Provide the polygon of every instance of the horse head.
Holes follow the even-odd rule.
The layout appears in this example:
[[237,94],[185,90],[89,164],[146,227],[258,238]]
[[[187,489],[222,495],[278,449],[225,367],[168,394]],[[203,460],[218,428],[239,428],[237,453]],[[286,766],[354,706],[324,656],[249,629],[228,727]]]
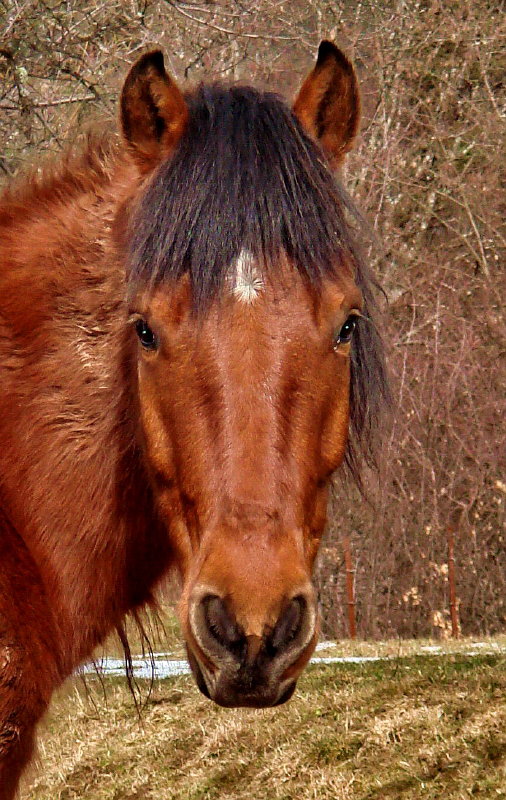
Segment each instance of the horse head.
[[335,46],[324,41],[315,67],[302,87],[291,111],[277,96],[242,87],[207,86],[185,95],[165,72],[160,52],[148,53],[132,68],[122,92],[121,116],[124,141],[139,176],[139,193],[128,206],[125,226],[132,335],[138,337],[134,359],[144,454],[159,513],[170,538],[183,585],[179,611],[191,666],[202,693],[224,706],[273,706],[288,700],[319,636],[317,602],[310,576],[325,525],[330,477],[347,453],[355,328],[367,323],[352,235],[346,217],[346,196],[332,174],[357,136],[360,98],[353,66]]

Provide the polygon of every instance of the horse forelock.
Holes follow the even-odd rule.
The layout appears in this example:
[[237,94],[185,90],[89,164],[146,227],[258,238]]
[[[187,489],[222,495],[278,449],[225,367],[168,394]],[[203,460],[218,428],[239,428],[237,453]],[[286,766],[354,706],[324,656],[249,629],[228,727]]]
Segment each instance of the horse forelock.
[[156,284],[189,274],[195,306],[201,309],[227,285],[227,279],[242,253],[247,253],[266,271],[274,271],[281,255],[285,255],[314,286],[323,276],[334,272],[354,248],[345,210],[352,208],[348,197],[329,169],[319,148],[306,134],[285,103],[274,94],[260,92],[248,87],[201,86],[188,100],[190,115],[187,129],[172,157],[161,165],[152,178],[134,210],[130,223],[128,277],[131,284]]

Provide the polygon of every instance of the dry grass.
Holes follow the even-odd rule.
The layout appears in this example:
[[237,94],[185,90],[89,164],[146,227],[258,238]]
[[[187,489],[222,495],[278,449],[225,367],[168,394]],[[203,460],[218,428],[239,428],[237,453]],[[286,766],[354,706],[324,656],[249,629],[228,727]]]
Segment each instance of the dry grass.
[[[399,798],[506,798],[506,659],[502,656],[469,657],[459,653],[445,657],[413,656],[369,663],[311,667],[304,676],[294,699],[281,709],[258,711],[220,709],[199,695],[190,676],[157,682],[139,720],[124,681],[108,679],[103,689],[96,677],[71,686],[56,700],[40,736],[40,768],[21,800],[137,800],[160,799],[201,800],[214,798],[284,800],[310,798],[344,800]],[[392,645],[381,645],[387,653]]]
[[384,641],[344,640],[334,643],[329,643],[329,647],[320,650],[316,655],[344,657],[355,656],[390,658],[404,658],[419,655],[506,655],[506,635],[494,637],[465,637],[443,641],[431,639],[392,639]]
[[[132,655],[149,654],[150,650],[154,652],[163,652],[173,658],[185,658],[185,650],[179,622],[174,607],[162,600],[163,604],[155,611],[149,608],[144,610],[140,618],[142,630],[135,619],[129,616],[125,619],[125,629]],[[104,644],[95,651],[94,658],[99,659],[105,656],[117,657],[122,658],[125,653],[117,635],[113,633]]]

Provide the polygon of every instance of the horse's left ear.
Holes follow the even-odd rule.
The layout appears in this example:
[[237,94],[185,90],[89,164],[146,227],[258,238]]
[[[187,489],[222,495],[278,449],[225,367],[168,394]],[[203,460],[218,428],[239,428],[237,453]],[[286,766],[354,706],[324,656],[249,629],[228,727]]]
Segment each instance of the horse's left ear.
[[360,97],[358,81],[352,64],[339,48],[329,41],[322,41],[319,47],[316,65],[302,86],[293,106],[293,111],[308,133],[320,143],[333,166],[339,166],[345,155],[352,147],[359,128],[360,118]]
[[188,115],[187,103],[177,85],[167,74],[164,68],[164,59],[160,50],[144,54],[132,67],[125,81],[121,95],[120,112],[122,132],[131,155],[142,173],[150,172],[163,158],[168,157],[178,142],[186,126]]

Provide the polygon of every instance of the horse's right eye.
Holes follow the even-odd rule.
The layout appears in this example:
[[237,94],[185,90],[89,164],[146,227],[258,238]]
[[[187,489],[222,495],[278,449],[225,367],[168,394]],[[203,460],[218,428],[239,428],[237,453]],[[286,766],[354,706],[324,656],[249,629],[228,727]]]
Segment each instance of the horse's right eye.
[[146,350],[155,350],[158,344],[156,337],[153,331],[145,320],[140,319],[135,323],[135,328],[140,342]]

